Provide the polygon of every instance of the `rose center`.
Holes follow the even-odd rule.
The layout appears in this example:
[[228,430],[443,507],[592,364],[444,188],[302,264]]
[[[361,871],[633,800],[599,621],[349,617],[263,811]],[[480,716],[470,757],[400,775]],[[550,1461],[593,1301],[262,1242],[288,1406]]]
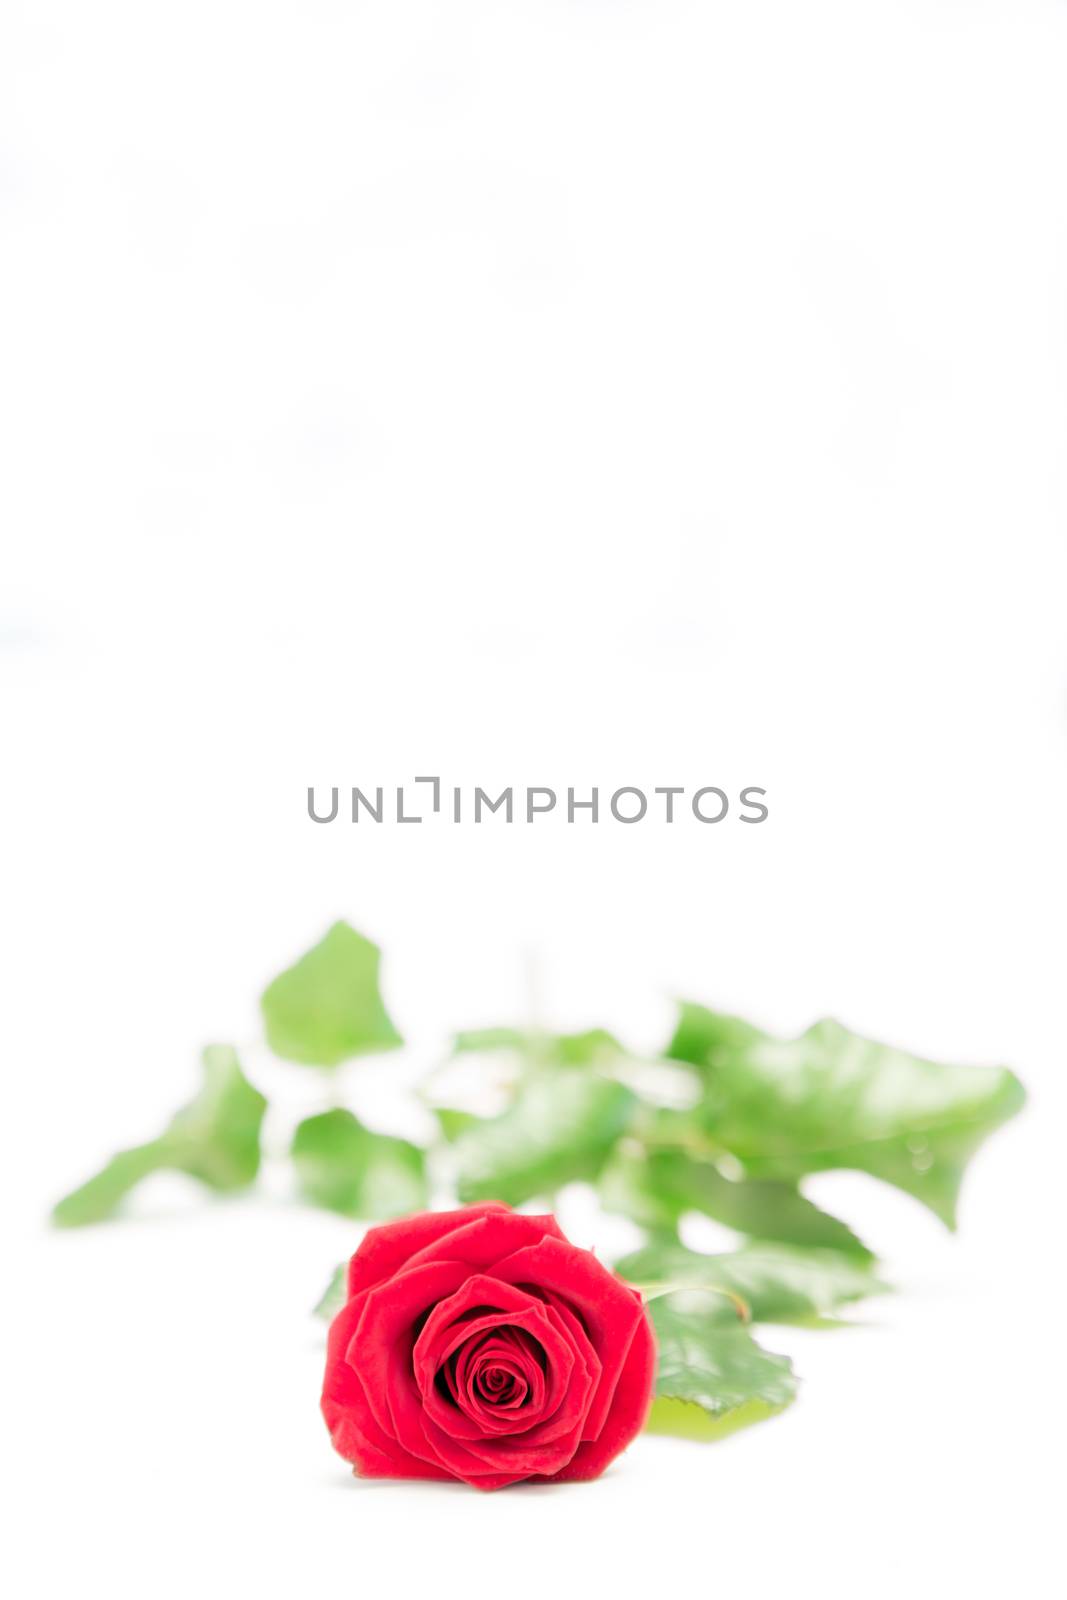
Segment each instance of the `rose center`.
[[490,1360],[476,1370],[474,1377],[474,1385],[479,1396],[492,1405],[518,1405],[524,1402],[528,1393],[528,1384],[523,1376],[506,1365],[496,1363]]
[[437,1390],[471,1418],[488,1426],[509,1428],[520,1413],[536,1412],[543,1404],[545,1393],[545,1353],[539,1342],[524,1330],[507,1324],[497,1324],[475,1334],[452,1351],[436,1375]]

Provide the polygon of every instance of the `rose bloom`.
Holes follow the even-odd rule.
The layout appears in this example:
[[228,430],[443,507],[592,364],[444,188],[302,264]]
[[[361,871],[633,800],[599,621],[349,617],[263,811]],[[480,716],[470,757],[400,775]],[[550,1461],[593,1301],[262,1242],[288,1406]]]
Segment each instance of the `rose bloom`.
[[346,1303],[331,1324],[322,1408],[335,1448],[364,1477],[455,1479],[489,1490],[522,1481],[582,1480],[597,1477],[642,1428],[648,1414],[656,1363],[654,1336],[640,1294],[606,1269],[593,1254],[566,1241],[553,1217],[520,1215],[495,1202],[444,1213],[425,1213],[370,1229],[350,1262]]

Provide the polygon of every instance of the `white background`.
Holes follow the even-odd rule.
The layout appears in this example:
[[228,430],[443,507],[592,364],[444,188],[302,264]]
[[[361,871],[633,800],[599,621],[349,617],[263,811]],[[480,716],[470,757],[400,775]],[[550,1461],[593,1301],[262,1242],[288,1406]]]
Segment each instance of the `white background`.
[[[543,0],[7,3],[0,40],[3,830],[5,1355],[2,1451],[18,1594],[642,1594],[684,1588],[754,1596],[1053,1595],[1061,1558],[1064,845],[1067,18],[1062,5],[1021,0]],[[180,1185],[146,1191],[134,1221],[68,1237],[44,1228],[48,1204],[115,1147],[149,1135],[191,1088],[201,1041],[254,1039],[258,988],[342,914],[384,945],[389,1006],[426,1064],[450,1027],[507,1020],[532,1000],[555,1025],[607,1024],[651,1048],[681,992],[789,1031],[824,1013],[932,1056],[1014,1064],[1032,1088],[1031,1107],[976,1162],[955,1241],[909,1200],[847,1174],[812,1183],[882,1250],[902,1294],[859,1313],[853,1333],[771,1332],[806,1380],[792,1412],[714,1447],[643,1439],[596,1485],[480,1496],[459,1487],[360,1485],[332,1455],[316,1409],[322,1350],[307,1309],[356,1229],[273,1197],[211,1208]],[[314,827],[304,813],[306,785],[398,783],[430,771],[462,784],[766,786],[766,826]],[[394,1066],[353,1067],[344,1092],[378,1126],[400,1128]],[[330,1092],[301,1068],[270,1070],[248,1056],[284,1104],[270,1131]],[[606,1250],[620,1235],[571,1195],[574,1236]]]

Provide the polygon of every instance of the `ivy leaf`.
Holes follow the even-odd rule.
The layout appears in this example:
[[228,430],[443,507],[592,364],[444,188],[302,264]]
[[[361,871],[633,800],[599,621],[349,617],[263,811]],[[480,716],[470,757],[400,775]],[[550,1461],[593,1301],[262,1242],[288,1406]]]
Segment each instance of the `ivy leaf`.
[[385,1008],[379,989],[380,949],[343,921],[336,922],[317,945],[271,982],[260,999],[269,1047],[280,1057],[300,1063],[331,1068],[352,1057],[393,1049],[403,1042]]
[[833,1249],[863,1260],[872,1260],[871,1253],[846,1224],[805,1198],[794,1183],[726,1176],[710,1157],[694,1157],[679,1149],[648,1150],[628,1139],[614,1154],[601,1175],[599,1190],[605,1209],[626,1215],[652,1232],[673,1233],[685,1211],[697,1210],[739,1233],[800,1246]]
[[128,1193],[144,1178],[160,1170],[181,1170],[219,1193],[245,1188],[255,1180],[260,1164],[260,1130],[267,1101],[244,1077],[235,1051],[228,1045],[207,1046],[202,1055],[203,1086],[195,1099],[177,1113],[160,1138],[117,1154],[99,1173],[63,1199],[54,1207],[53,1220],[58,1226],[79,1226],[104,1220],[115,1212]]
[[467,1203],[482,1199],[496,1199],[515,1205],[535,1196],[547,1196],[569,1181],[595,1178],[612,1145],[628,1123],[636,1105],[636,1098],[625,1086],[589,1071],[576,1073],[548,1070],[526,1078],[511,1106],[499,1117],[481,1121],[462,1132],[454,1143],[460,1201]]
[[793,1182],[805,1173],[838,1168],[863,1170],[917,1197],[950,1227],[955,1227],[958,1195],[967,1162],[987,1136],[1020,1109],[1026,1096],[1018,1079],[1007,1069],[940,1065],[859,1037],[833,1020],[820,1021],[795,1040],[779,1040],[732,1018],[719,1016],[697,1005],[685,1004],[667,1055],[702,1068],[706,1096],[696,1115],[703,1128],[742,1162],[749,1176]]
[[341,1263],[335,1269],[312,1314],[327,1322],[331,1322],[347,1300],[347,1266]]
[[745,1304],[753,1321],[796,1322],[831,1317],[840,1307],[869,1295],[887,1292],[887,1285],[876,1278],[868,1265],[832,1250],[807,1250],[765,1243],[750,1243],[735,1251],[706,1256],[669,1242],[654,1242],[616,1262],[615,1271],[632,1283],[640,1285],[664,1284],[720,1290],[737,1296]]
[[776,1414],[790,1404],[796,1395],[796,1383],[790,1360],[762,1349],[722,1295],[698,1289],[673,1292],[648,1302],[648,1310],[656,1330],[659,1354],[655,1396],[647,1426],[648,1431],[704,1440],[718,1439],[744,1426]]
[[422,1150],[405,1140],[370,1131],[348,1110],[337,1108],[302,1121],[294,1132],[291,1153],[301,1194],[312,1203],[351,1217],[385,1219],[424,1209],[428,1198]]

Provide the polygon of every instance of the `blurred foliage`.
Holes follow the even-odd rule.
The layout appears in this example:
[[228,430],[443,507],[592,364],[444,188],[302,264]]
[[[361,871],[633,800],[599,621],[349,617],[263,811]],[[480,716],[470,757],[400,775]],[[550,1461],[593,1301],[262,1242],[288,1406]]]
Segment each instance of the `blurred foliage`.
[[513,1102],[499,1117],[473,1122],[460,1131],[452,1144],[458,1197],[464,1203],[494,1198],[515,1206],[535,1198],[550,1198],[557,1189],[572,1181],[596,1179],[613,1146],[632,1120],[637,1106],[635,1095],[623,1085],[593,1072],[573,1072],[539,1068],[521,1080]]
[[369,1131],[349,1110],[337,1108],[304,1120],[296,1129],[290,1149],[299,1191],[309,1202],[351,1217],[383,1220],[425,1209],[428,1202],[424,1151],[405,1140]]
[[845,1168],[865,1171],[908,1192],[928,1206],[950,1227],[955,1227],[957,1199],[966,1164],[986,1137],[1021,1108],[1025,1097],[1020,1082],[1009,1070],[939,1065],[862,1038],[831,1019],[820,1021],[794,1040],[783,1041],[697,1005],[684,1004],[667,1055],[698,1067],[705,1085],[692,1122],[740,1160],[749,1176],[794,1181],[811,1172]]

